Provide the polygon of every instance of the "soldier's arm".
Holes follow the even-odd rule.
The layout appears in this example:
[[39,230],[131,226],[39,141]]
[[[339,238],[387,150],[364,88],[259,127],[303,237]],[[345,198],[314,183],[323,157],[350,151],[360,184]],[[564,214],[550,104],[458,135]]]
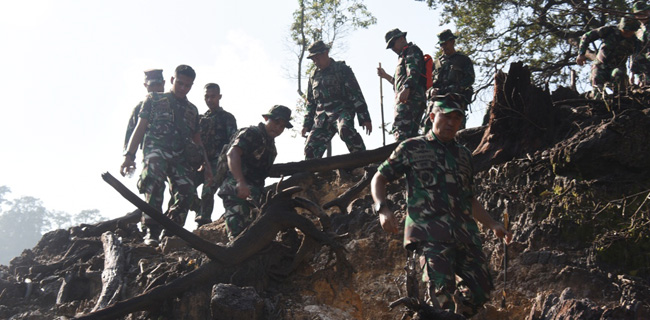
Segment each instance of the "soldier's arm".
[[511,241],[512,237],[512,233],[506,230],[504,226],[500,223],[496,221],[488,214],[484,208],[478,201],[475,197],[472,197],[472,214],[474,219],[493,231],[497,237],[501,238],[505,237],[507,244]]
[[377,213],[379,216],[380,222],[382,229],[389,233],[396,234],[399,232],[397,219],[392,211],[388,207],[386,204],[386,186],[388,182],[387,178],[379,172],[376,172],[372,179],[371,184],[371,194],[373,198],[375,206],[382,203],[381,209]]
[[310,131],[314,123],[314,118],[316,110],[316,102],[313,95],[313,88],[312,81],[314,74],[313,72],[308,82],[307,94],[305,108],[305,115],[303,121],[303,135],[304,137],[306,132]]
[[404,57],[405,63],[406,73],[407,77],[403,84],[408,84],[409,87],[412,88],[417,85],[421,76],[421,72],[424,68],[424,60],[423,56],[414,50],[409,50],[409,53]]
[[237,191],[237,196],[242,199],[246,199],[250,194],[250,189],[245,179],[242,168],[241,159],[243,151],[240,147],[236,146],[232,146],[227,155],[228,163],[228,167],[235,180],[237,181],[236,187]]
[[355,112],[356,112],[359,124],[365,126],[372,122],[371,120],[367,105],[364,97],[356,78],[353,72],[349,66],[343,65],[342,71],[345,84],[344,84],[349,102],[352,103]]
[[211,185],[213,181],[213,174],[211,168],[210,163],[207,157],[207,153],[202,142],[200,132],[196,132],[192,137],[193,142],[198,146],[199,146],[202,151],[203,157],[203,169],[205,180],[204,180],[206,185]]
[[121,175],[124,176],[128,173],[132,172],[136,169],[135,162],[136,154],[138,147],[142,142],[146,131],[149,124],[149,121],[145,118],[139,118],[139,119],[134,132],[131,137],[125,153],[123,162],[121,166],[120,171]]

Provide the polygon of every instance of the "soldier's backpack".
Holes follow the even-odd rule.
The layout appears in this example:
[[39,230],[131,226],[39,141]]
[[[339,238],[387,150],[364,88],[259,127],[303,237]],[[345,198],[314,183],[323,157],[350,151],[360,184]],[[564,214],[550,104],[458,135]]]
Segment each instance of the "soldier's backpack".
[[248,127],[238,129],[230,138],[230,141],[222,147],[222,149],[219,154],[215,171],[213,173],[213,186],[219,188],[224,181],[229,170],[228,163],[227,155],[228,151],[232,146],[235,140],[243,130],[247,129]]

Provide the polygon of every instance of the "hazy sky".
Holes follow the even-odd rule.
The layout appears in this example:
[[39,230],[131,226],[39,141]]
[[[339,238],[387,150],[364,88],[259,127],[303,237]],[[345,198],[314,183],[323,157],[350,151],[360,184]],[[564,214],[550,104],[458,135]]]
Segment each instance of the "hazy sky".
[[[133,107],[144,98],[143,69],[163,68],[167,90],[176,65],[187,64],[197,70],[197,78],[188,97],[203,114],[207,109],[202,96],[204,83],[215,82],[221,86],[223,97],[221,105],[235,116],[240,127],[256,124],[262,120],[261,114],[277,103],[294,108],[298,99],[296,82],[289,77],[290,70],[295,70],[295,57],[288,42],[288,30],[298,1],[148,1],[143,0],[115,1],[33,1],[26,0],[0,3],[0,38],[2,42],[0,53],[4,74],[0,79],[0,86],[3,97],[0,120],[0,135],[2,143],[2,165],[0,169],[0,184],[11,188],[13,197],[30,196],[40,198],[48,209],[76,213],[85,209],[99,209],[104,216],[115,218],[133,210],[132,206],[101,179],[100,174],[107,171],[119,177],[125,127]],[[398,56],[385,48],[384,33],[395,27],[408,32],[407,40],[414,42],[426,53],[434,55],[437,50],[435,35],[442,30],[438,16],[423,3],[412,0],[379,1],[369,0],[367,6],[379,22],[365,30],[358,30],[345,39],[347,49],[330,52],[335,60],[345,60],[355,73],[369,105],[374,129],[370,136],[363,135],[367,148],[372,149],[382,146],[379,82],[376,71],[379,62],[391,74]],[[279,153],[276,163],[302,160],[304,139],[286,130],[276,141]],[[393,119],[392,87],[384,81],[384,113],[387,122]],[[486,107],[480,103],[474,103],[468,126],[478,125]],[[335,155],[348,151],[336,135],[333,140]],[[213,220],[222,214],[221,201],[217,196]],[[138,179],[118,178],[133,190]],[[193,222],[193,212],[187,219]],[[394,141],[387,136],[387,144]],[[138,161],[138,173],[142,166]]]

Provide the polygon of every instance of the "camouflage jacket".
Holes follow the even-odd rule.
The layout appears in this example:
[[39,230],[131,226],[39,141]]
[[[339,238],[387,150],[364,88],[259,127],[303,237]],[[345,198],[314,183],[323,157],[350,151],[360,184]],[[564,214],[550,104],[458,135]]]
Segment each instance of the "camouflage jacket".
[[182,154],[186,145],[199,130],[199,116],[198,109],[186,99],[180,100],[174,97],[173,93],[169,92],[165,93],[154,93],[149,94],[142,104],[142,107],[138,117],[149,120],[149,125],[144,137],[144,151],[145,155],[154,149],[158,149],[176,154]]
[[394,91],[397,92],[401,90],[404,85],[408,84],[409,90],[410,88],[409,100],[418,100],[423,101],[425,97],[425,90],[426,82],[425,75],[426,73],[423,54],[420,48],[412,43],[408,43],[408,45],[404,47],[398,56],[398,62],[394,76]]
[[426,135],[408,139],[402,142],[385,162],[383,162],[377,170],[390,181],[395,180],[406,174],[407,190],[407,209],[408,213],[405,224],[404,241],[404,246],[417,242],[458,242],[477,245],[481,244],[478,227],[472,215],[473,181],[471,158],[471,154],[468,149],[454,141],[444,143],[440,141],[431,132]]
[[209,160],[213,160],[217,159],[224,145],[228,144],[232,135],[237,131],[237,125],[235,117],[230,113],[220,107],[215,111],[209,110],[200,117],[199,123],[202,142]]
[[[274,139],[267,134],[264,123],[261,123],[257,126],[252,126],[246,129],[240,130],[238,134],[233,140],[232,147],[236,146],[242,149],[241,162],[242,172],[248,184],[254,187],[264,187],[264,182],[277,155],[277,152]],[[233,180],[232,174],[228,172],[225,182],[221,185],[228,184],[228,180]],[[234,194],[236,194],[236,190],[233,190]]]
[[432,88],[437,88],[439,96],[449,93],[455,93],[462,94],[469,104],[472,98],[473,90],[472,86],[475,80],[475,76],[473,64],[469,57],[459,52],[456,52],[448,56],[443,54],[434,64],[434,68],[432,76],[433,80]]
[[596,40],[601,39],[602,43],[597,55],[597,59],[594,64],[602,64],[607,67],[614,68],[625,68],[625,63],[628,57],[638,52],[641,48],[641,41],[634,37],[627,38],[623,37],[620,29],[616,26],[605,26],[590,31],[582,35],[580,42],[578,51],[579,55],[585,54],[588,48],[589,44]]
[[138,121],[138,117],[140,112],[143,101],[140,101],[134,108],[128,122],[126,133],[125,135],[124,148],[125,152],[128,147],[128,144],[133,133],[136,127]]
[[315,116],[324,112],[328,115],[334,114],[346,109],[353,111],[357,114],[359,124],[363,124],[364,122],[371,121],[367,106],[361,90],[352,70],[344,61],[334,61],[332,58],[330,65],[323,70],[314,69],[310,76],[307,92],[307,100],[306,113],[304,119],[304,127],[310,130],[314,123]]
[[634,58],[632,62],[631,71],[636,74],[650,74],[650,30],[648,30],[647,26],[642,24],[640,29],[637,32],[637,37],[639,40],[641,46],[639,50],[639,54],[634,56]]

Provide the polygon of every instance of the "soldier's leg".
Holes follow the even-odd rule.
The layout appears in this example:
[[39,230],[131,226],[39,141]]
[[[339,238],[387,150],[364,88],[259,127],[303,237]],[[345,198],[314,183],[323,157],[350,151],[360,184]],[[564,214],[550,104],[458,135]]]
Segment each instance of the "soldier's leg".
[[194,171],[192,167],[184,161],[178,161],[168,166],[168,174],[172,188],[174,191],[174,204],[168,209],[167,216],[173,221],[183,227],[192,202],[196,196],[196,189],[194,183]]
[[423,271],[422,279],[427,285],[427,296],[431,305],[447,310],[451,312],[455,312],[456,308],[454,301],[454,294],[456,290],[456,286],[454,269],[455,251],[451,244],[431,243],[427,243],[422,246],[421,266]]
[[336,120],[336,127],[340,136],[341,140],[345,142],[348,149],[350,153],[367,150],[361,136],[354,126],[354,113],[348,112],[342,112]]
[[[142,173],[138,182],[138,188],[139,192],[145,194],[145,199],[147,203],[162,213],[162,208],[164,197],[165,184],[167,167],[167,162],[158,151],[155,150],[150,152],[145,156]],[[148,245],[156,245],[161,232],[162,228],[154,219],[143,213],[142,220],[143,229],[146,233],[144,241]]]
[[424,109],[424,105],[418,101],[408,101],[405,103],[398,103],[395,107],[395,118],[392,131],[395,137],[396,141],[401,141],[417,136]]
[[[212,222],[211,215],[213,211],[214,205],[214,196],[219,186],[203,184],[201,194],[200,207],[196,215],[195,220],[199,226]],[[210,165],[213,173],[216,172],[216,167],[217,163],[216,159],[210,162]],[[200,176],[203,176],[202,172]]]
[[593,64],[592,67],[590,77],[593,89],[592,88],[591,98],[596,99],[602,99],[605,95],[605,84],[610,80],[611,76],[611,69],[606,67],[601,64]]
[[462,294],[464,302],[462,308],[466,317],[470,317],[477,313],[480,307],[488,301],[490,293],[494,287],[492,278],[489,272],[487,260],[480,246],[468,245],[464,245],[463,249],[459,251],[456,267],[456,273],[463,279],[462,283],[468,290]]
[[322,158],[323,155],[327,148],[327,144],[332,138],[336,132],[336,128],[335,124],[331,124],[326,116],[320,115],[316,120],[314,126],[308,136],[305,145],[305,159],[311,159]]

